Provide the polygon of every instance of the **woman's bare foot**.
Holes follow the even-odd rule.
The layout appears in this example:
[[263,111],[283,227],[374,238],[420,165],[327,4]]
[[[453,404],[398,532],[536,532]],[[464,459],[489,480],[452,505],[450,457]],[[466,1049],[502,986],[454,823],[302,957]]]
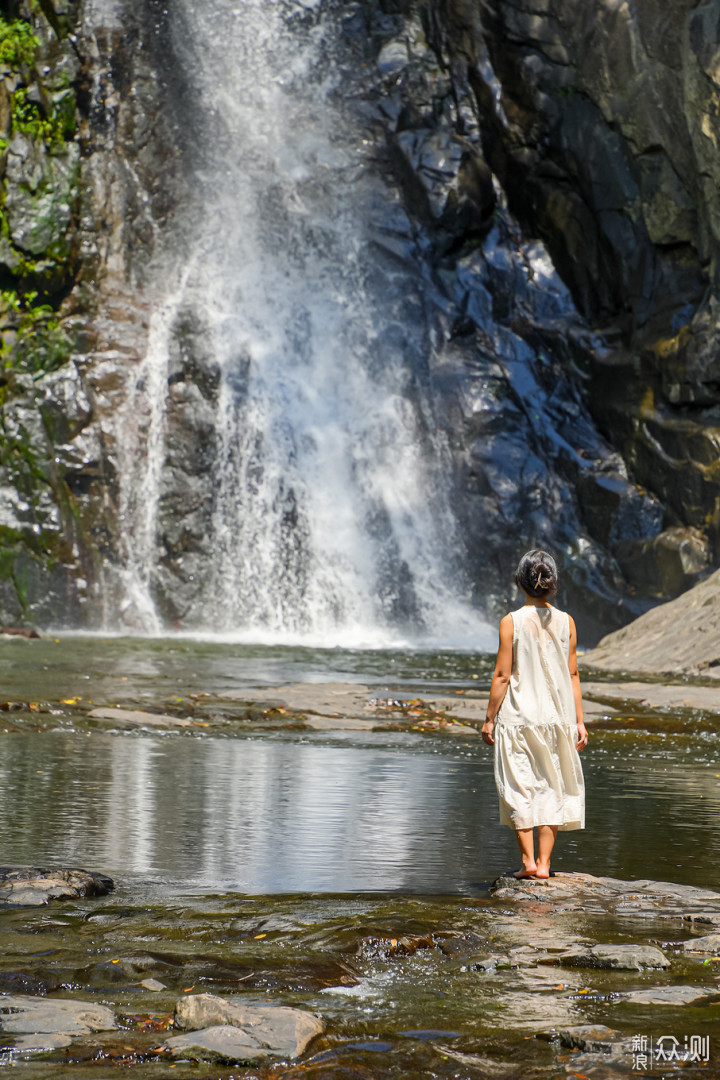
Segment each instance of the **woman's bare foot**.
[[534,865],[528,866],[523,865],[521,869],[513,873],[512,876],[519,879],[532,877],[536,876],[536,868]]
[[546,879],[550,877],[550,868],[549,863],[544,865],[538,860],[535,871],[534,876],[538,878]]

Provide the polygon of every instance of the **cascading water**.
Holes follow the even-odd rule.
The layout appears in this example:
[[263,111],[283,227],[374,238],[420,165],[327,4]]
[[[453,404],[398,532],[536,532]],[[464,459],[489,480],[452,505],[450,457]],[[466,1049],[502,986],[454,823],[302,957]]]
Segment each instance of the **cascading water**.
[[[397,198],[382,180],[356,117],[343,99],[347,72],[336,56],[338,14],[315,3],[281,4],[271,0],[175,0],[170,16],[176,57],[190,80],[195,112],[193,176],[197,198],[165,243],[166,295],[152,322],[148,356],[129,378],[127,404],[118,426],[121,518],[125,540],[122,615],[126,625],[154,632],[169,622],[182,629],[234,633],[253,640],[355,644],[396,640],[411,633],[427,640],[488,645],[487,630],[463,599],[456,533],[449,503],[449,455],[434,425],[423,383],[432,339],[423,315],[421,281],[373,249],[371,227],[376,210]],[[178,445],[188,415],[203,463],[183,478]],[[187,373],[201,365],[206,373],[202,393]]]

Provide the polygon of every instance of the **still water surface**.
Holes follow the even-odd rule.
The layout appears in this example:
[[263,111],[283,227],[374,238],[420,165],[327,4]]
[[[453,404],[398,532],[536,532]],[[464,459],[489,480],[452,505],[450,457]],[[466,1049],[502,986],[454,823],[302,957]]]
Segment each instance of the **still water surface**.
[[[470,892],[513,865],[514,837],[498,825],[491,755],[478,739],[461,746],[427,736],[349,733],[334,737],[288,733],[268,738],[123,735],[53,732],[0,735],[0,847],[5,862],[80,865],[100,870],[141,892],[225,891],[251,893],[390,891],[439,894]],[[718,753],[697,740],[602,733],[584,755],[588,800],[587,831],[559,835],[554,866],[625,878],[651,877],[713,887],[718,887],[720,788]]]

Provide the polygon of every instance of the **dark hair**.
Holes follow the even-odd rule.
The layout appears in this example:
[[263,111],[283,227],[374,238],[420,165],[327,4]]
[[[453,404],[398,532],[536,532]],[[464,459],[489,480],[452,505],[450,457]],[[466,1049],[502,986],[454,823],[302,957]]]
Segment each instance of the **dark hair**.
[[515,577],[515,582],[519,589],[532,597],[541,599],[557,591],[558,579],[556,563],[554,559],[548,552],[537,549],[529,551],[523,555],[519,562]]

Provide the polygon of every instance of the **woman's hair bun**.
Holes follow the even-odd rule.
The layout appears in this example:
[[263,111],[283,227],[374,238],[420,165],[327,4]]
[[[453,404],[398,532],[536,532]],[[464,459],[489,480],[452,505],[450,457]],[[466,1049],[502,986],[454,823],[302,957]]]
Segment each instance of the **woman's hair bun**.
[[556,592],[558,583],[557,567],[554,558],[549,553],[539,549],[529,551],[523,555],[519,562],[515,577],[516,585],[529,596],[540,599]]

